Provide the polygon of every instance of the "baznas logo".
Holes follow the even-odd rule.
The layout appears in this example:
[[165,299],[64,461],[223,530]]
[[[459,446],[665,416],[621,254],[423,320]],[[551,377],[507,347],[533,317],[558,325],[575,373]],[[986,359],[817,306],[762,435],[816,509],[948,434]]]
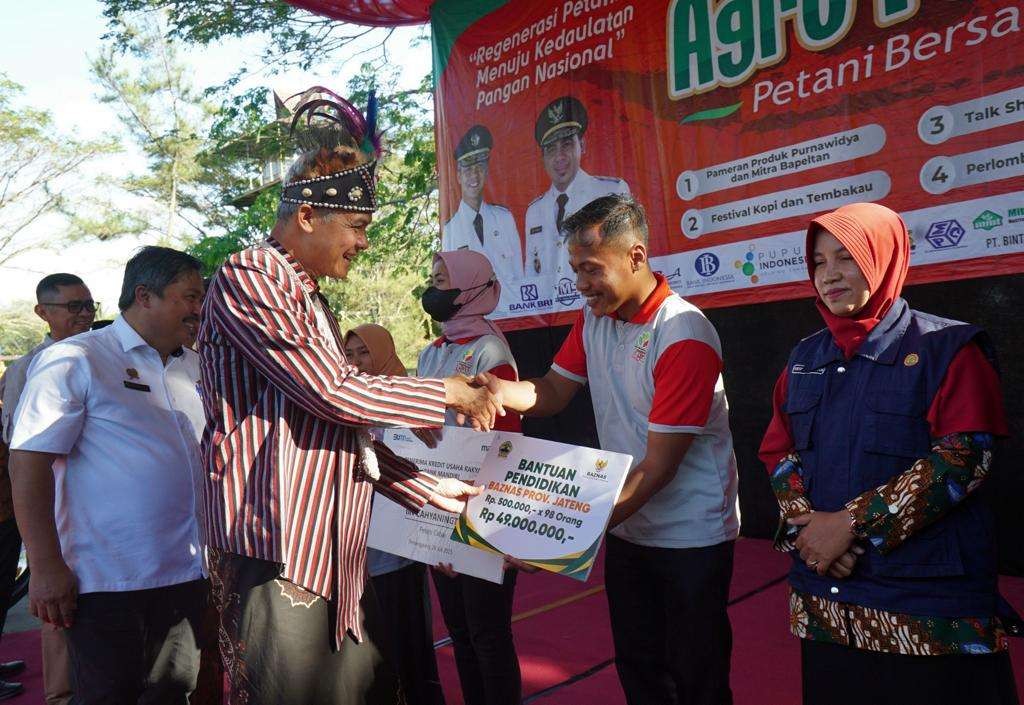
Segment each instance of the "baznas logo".
[[719,270],[720,262],[719,258],[711,252],[704,252],[696,257],[694,264],[695,271],[702,277],[708,277],[712,276]]
[[601,458],[596,460],[595,464],[596,470],[602,471],[606,468],[607,464],[607,460]]
[[1003,224],[1003,218],[996,213],[990,210],[985,210],[972,222],[973,228],[977,229],[989,231]]
[[959,244],[966,232],[957,220],[949,220],[932,223],[925,237],[934,249],[945,249],[954,247]]
[[513,444],[509,441],[504,441],[499,447],[498,454],[499,458],[507,458],[513,449]]

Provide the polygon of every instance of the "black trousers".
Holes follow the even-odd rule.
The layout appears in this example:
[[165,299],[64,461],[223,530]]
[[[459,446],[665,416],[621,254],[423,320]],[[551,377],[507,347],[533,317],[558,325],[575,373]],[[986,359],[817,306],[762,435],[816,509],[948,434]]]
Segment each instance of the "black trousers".
[[1008,652],[981,655],[963,654],[935,656],[917,656],[882,653],[835,644],[801,639],[803,705],[906,705],[910,703],[925,703],[932,705],[1018,705],[1018,700],[1012,667]]
[[16,577],[22,542],[15,519],[13,517],[0,523],[0,634],[2,634],[4,627],[11,595]]
[[734,541],[707,547],[679,549],[645,547],[608,535],[606,546],[605,578],[618,674],[629,705],[729,705],[732,701],[729,679],[732,633],[727,611],[728,593],[732,573]]
[[208,584],[204,579],[171,586],[137,591],[87,593],[79,596],[77,610],[72,627],[66,630],[73,692],[72,705],[185,705],[196,686],[200,653],[200,619],[208,598]]
[[371,581],[379,604],[387,638],[387,655],[402,684],[408,705],[445,705],[433,644],[431,612],[426,577],[426,565],[415,563],[397,570],[373,577]]
[[331,650],[336,623],[334,604],[280,577],[280,567],[276,563],[210,549],[212,595],[220,617],[219,644],[229,685],[224,705],[403,705],[405,701],[399,681],[390,667],[379,644],[386,639],[371,581],[367,583],[360,603],[362,643],[347,635],[337,651]]
[[511,628],[512,606],[517,571],[505,571],[503,584],[498,584],[466,575],[449,578],[433,569],[432,574],[446,626],[453,641],[454,653],[465,705],[518,705],[521,700],[521,675]]

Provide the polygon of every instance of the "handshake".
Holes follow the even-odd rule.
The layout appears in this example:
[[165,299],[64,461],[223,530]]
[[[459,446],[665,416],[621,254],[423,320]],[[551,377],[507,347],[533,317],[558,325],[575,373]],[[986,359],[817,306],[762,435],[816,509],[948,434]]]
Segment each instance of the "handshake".
[[488,373],[482,373],[473,378],[461,375],[445,378],[446,405],[457,413],[457,421],[462,426],[468,419],[475,430],[487,432],[493,428],[497,417],[505,415],[502,391],[502,380]]

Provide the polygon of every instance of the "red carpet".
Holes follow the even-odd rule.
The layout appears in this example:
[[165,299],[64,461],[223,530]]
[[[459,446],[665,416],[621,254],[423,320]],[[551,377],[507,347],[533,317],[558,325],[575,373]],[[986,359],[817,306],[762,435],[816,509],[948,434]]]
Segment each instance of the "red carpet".
[[[517,586],[514,631],[523,673],[525,702],[541,705],[620,705],[624,700],[614,668],[606,601],[602,586],[603,566],[599,563],[587,584],[547,574],[521,575]],[[732,604],[730,611],[734,633],[732,684],[736,705],[797,705],[799,701],[799,660],[797,640],[789,635],[785,582],[774,582],[785,574],[788,559],[772,550],[768,541],[744,539],[737,543],[736,566],[731,593]],[[29,667],[18,679],[26,685],[26,693],[9,701],[14,705],[39,705],[43,703],[38,630],[4,635],[0,648],[0,662],[22,657]],[[463,705],[450,645],[437,650],[448,705]],[[1003,595],[1020,611],[1024,611],[1024,578],[1004,578],[1001,583]],[[1024,639],[1011,639],[1011,650],[1020,696],[1024,702]],[[446,635],[435,604],[435,630],[439,639]]]

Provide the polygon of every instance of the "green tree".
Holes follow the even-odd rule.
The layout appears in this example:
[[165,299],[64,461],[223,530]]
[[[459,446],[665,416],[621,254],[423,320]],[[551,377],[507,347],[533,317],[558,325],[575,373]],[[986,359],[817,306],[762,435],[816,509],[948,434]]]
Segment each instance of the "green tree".
[[364,323],[376,323],[388,329],[392,334],[400,360],[411,369],[415,369],[418,355],[434,333],[431,322],[420,306],[417,298],[425,280],[416,272],[363,266],[352,270],[345,281],[324,281],[322,289],[344,332]]
[[10,304],[0,311],[0,358],[15,358],[26,354],[42,340],[46,333],[46,325],[33,311],[34,303],[27,301],[21,301]]
[[[431,255],[439,245],[437,178],[433,128],[432,76],[428,73],[413,90],[398,90],[399,69],[387,61],[387,31],[355,27],[316,16],[276,0],[101,0],[111,22],[108,37],[118,48],[129,49],[135,40],[123,18],[130,15],[159,15],[167,36],[198,47],[230,38],[263,37],[265,49],[253,59],[264,74],[295,66],[331,74],[347,61],[369,57],[344,93],[358,106],[365,106],[370,90],[376,91],[388,152],[379,165],[378,208],[369,232],[371,249],[357,260],[347,282],[325,284],[325,291],[346,326],[374,320],[390,328],[408,365],[431,333],[430,323],[420,309],[413,293],[426,281]],[[244,65],[217,93],[222,103],[198,160],[224,163],[237,184],[246,168],[256,174],[264,162],[292,153],[287,134],[271,113],[265,90],[226,97],[238,80],[255,69]],[[265,236],[273,226],[278,190],[265,190],[247,210],[228,213],[218,224],[223,230],[207,234],[190,248],[211,273],[229,254]]]
[[83,191],[79,180],[75,178],[83,165],[100,155],[113,151],[114,145],[108,141],[81,141],[59,132],[49,112],[17,105],[24,89],[0,72],[0,267],[28,250],[56,247],[67,242],[68,237],[53,237],[51,232],[44,238],[33,233],[33,225],[40,225],[44,219],[78,203]]
[[[280,0],[101,0],[104,15],[110,22],[109,37],[122,47],[128,47],[132,37],[125,31],[120,19],[131,14],[161,12],[166,18],[169,37],[188,43],[203,46],[229,39],[260,35],[265,38],[262,50],[255,59],[264,68],[274,69],[295,66],[306,69],[331,63],[337,68],[346,61],[379,51],[382,55],[393,30],[356,26],[335,21],[292,6]],[[243,65],[229,83],[233,84],[252,70]]]
[[71,220],[77,231],[92,233],[125,230],[129,232],[157,234],[165,243],[184,243],[206,235],[222,211],[219,195],[228,185],[240,181],[227,162],[207,162],[200,159],[216,106],[193,84],[177,43],[168,37],[158,12],[118,20],[124,44],[108,43],[91,62],[94,78],[101,89],[100,100],[112,106],[127,134],[148,162],[143,173],[129,173],[108,179],[116,198],[101,201],[91,212],[73,214]]

